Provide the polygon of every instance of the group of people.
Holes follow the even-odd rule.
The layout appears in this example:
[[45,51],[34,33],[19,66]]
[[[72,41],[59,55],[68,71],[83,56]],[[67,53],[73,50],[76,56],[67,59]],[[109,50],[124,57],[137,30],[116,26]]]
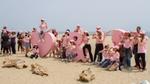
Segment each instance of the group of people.
[[1,53],[8,54],[16,54],[16,47],[15,49],[16,43],[16,35],[15,37],[16,33],[15,32],[11,32],[7,31],[7,27],[5,27],[7,26],[3,27],[1,34]]
[[[105,39],[105,34],[99,26],[96,27],[96,31],[92,36],[92,38],[90,38],[88,31],[84,31],[78,24],[73,32],[77,32],[80,36],[81,37],[75,36],[71,39],[70,36],[71,32],[68,28],[64,33],[61,38],[58,38],[58,33],[55,29],[49,30],[48,29],[48,25],[43,18],[41,21],[40,27],[41,30],[39,34],[40,40],[44,41],[45,32],[47,32],[51,31],[51,32],[57,39],[54,50],[53,49],[51,53],[59,53],[59,57],[62,59],[70,61],[78,61],[87,62],[87,61],[93,64],[98,64],[100,67],[110,69],[113,67],[116,71],[119,67],[119,71],[120,70],[124,69],[131,70],[131,59],[133,54],[134,56],[135,62],[135,66],[138,70],[142,71],[146,70],[146,63],[147,41],[148,39],[144,32],[143,32],[139,26],[137,27],[136,32],[128,32],[124,33],[119,44],[115,44],[112,46],[109,45],[104,43]],[[25,56],[27,57],[29,56],[29,52],[33,52],[30,55],[31,58],[38,58],[39,56],[39,49],[37,44],[33,45],[31,45],[31,33],[18,33],[17,36],[15,32],[8,32],[6,27],[4,27],[1,34],[1,50],[4,54],[7,53],[11,53],[16,54],[16,47],[15,49],[16,43],[16,37],[18,38],[17,40],[18,46],[18,50],[25,51]],[[95,52],[93,56],[92,52],[92,48],[90,42],[91,39],[96,39],[95,40],[96,44],[95,45]],[[75,51],[82,50],[83,55],[79,60],[75,60],[79,53]],[[34,29],[33,27],[33,31],[36,31],[35,27]]]

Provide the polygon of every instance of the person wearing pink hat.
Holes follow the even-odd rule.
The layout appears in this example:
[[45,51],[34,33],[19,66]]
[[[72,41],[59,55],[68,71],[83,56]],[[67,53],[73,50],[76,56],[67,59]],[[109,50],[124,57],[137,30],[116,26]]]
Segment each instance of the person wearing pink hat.
[[48,28],[48,26],[44,19],[42,17],[41,22],[41,23],[39,27],[40,27],[41,31],[46,32],[46,31]]
[[[140,41],[138,41],[138,45],[137,58],[137,65],[139,69],[143,71],[146,70],[146,62],[145,58],[147,50],[147,44],[148,38],[145,34],[144,31],[142,34],[141,32],[141,36],[138,40]],[[140,60],[141,58],[141,62]]]
[[41,30],[40,34],[40,38],[43,39],[45,31],[46,32],[47,32],[48,26],[44,19],[42,17],[41,22],[41,23],[39,27],[40,27],[40,32]]
[[91,51],[91,46],[89,42],[90,38],[89,40],[89,35],[88,31],[85,31],[83,35],[83,40],[85,44],[83,47],[83,53],[85,57],[87,57],[86,50],[87,48],[90,58],[91,61],[89,62],[93,62],[93,55]]
[[99,55],[98,60],[98,62],[101,62],[102,58],[102,53],[99,53],[99,51],[103,50],[104,34],[100,29],[101,29],[98,25],[96,28],[96,32],[93,36],[92,38],[96,40],[96,44],[95,47],[96,45],[95,50],[94,59],[94,63],[95,61],[96,63],[97,55]]

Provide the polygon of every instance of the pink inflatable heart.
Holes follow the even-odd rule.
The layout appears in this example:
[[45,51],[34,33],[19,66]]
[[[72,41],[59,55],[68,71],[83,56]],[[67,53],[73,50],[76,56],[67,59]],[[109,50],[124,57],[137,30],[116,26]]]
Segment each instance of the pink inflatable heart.
[[46,33],[45,33],[43,42],[42,40],[38,43],[39,49],[39,54],[41,57],[45,57],[49,52],[55,45],[56,39],[54,35],[52,33],[48,32]]
[[56,38],[52,33],[48,32],[44,33],[44,38],[42,39],[39,38],[39,33],[35,32],[32,32],[31,37],[31,41],[32,45],[38,44],[39,49],[39,53],[40,57],[44,57],[48,54],[51,49],[53,49],[53,47],[54,47],[56,42]]
[[74,37],[77,37],[77,41],[75,41],[76,46],[76,50],[74,51],[78,54],[77,55],[74,60],[77,61],[81,61],[85,62],[86,61],[86,57],[85,59],[83,52],[83,49],[82,49],[85,43],[83,42],[82,38],[83,38],[81,34],[77,32],[70,32],[69,34],[70,40],[74,40]]

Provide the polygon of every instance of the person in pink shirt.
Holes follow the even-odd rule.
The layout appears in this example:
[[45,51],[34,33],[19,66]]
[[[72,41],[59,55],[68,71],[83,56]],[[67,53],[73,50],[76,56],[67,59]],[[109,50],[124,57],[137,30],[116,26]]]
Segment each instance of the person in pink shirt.
[[93,55],[91,51],[91,46],[89,42],[90,38],[89,40],[89,34],[86,30],[83,35],[83,41],[85,44],[83,47],[83,53],[86,58],[87,55],[86,50],[87,48],[90,58],[91,62],[93,62]]
[[137,57],[138,47],[138,38],[142,32],[141,28],[142,27],[138,26],[137,25],[136,32],[133,32],[134,38],[133,45],[133,49],[132,49],[134,57],[135,63],[134,67],[137,67],[138,62],[137,64],[137,59],[138,55]]
[[41,23],[39,27],[41,32],[40,33],[40,38],[42,39],[44,37],[44,33],[47,32],[48,26],[44,19],[41,19]]
[[77,32],[81,34],[82,35],[84,33],[80,25],[79,24],[75,27],[77,28],[73,31],[76,32]]
[[131,69],[131,64],[132,50],[132,46],[133,40],[131,38],[131,34],[129,33],[125,33],[123,40],[124,53],[124,57],[123,62],[124,68],[130,71]]
[[113,54],[111,58],[110,56],[110,59],[113,65],[114,62],[118,62],[119,64],[120,53],[118,51],[118,47],[115,46],[113,49],[114,53]]
[[109,54],[108,56],[109,49],[109,45],[105,45],[103,50],[98,53],[102,53],[103,58],[102,61],[102,63],[101,61],[99,65],[101,66],[105,61],[109,60]]
[[100,27],[99,26],[95,28],[97,29],[95,34],[94,34],[92,38],[96,40],[96,44],[95,47],[96,45],[95,49],[94,60],[94,62],[96,62],[97,56],[98,54],[98,62],[101,62],[102,58],[102,53],[99,53],[99,51],[103,50],[104,34],[103,32],[102,32]]
[[62,37],[62,57],[60,58],[65,59],[66,57],[66,47],[69,43],[70,42],[69,39],[70,41],[69,36],[69,31],[66,31],[64,35]]
[[[146,70],[146,62],[145,57],[147,50],[147,45],[148,37],[144,34],[146,33],[141,33],[141,37],[139,38],[138,45],[138,53],[137,57],[138,55],[137,60],[137,64],[138,68],[142,70],[142,71]],[[140,61],[141,58],[141,63]]]
[[112,56],[110,58],[110,62],[111,62],[109,66],[108,65],[107,70],[112,71],[117,71],[117,70],[119,66],[119,62],[120,54],[118,50],[120,48],[118,46],[114,46]]
[[27,54],[29,52],[30,46],[30,38],[29,34],[26,33],[23,39],[23,43],[25,48],[25,56],[28,57]]
[[44,19],[41,19],[41,23],[40,26],[39,26],[41,31],[46,32],[48,28],[48,26]]

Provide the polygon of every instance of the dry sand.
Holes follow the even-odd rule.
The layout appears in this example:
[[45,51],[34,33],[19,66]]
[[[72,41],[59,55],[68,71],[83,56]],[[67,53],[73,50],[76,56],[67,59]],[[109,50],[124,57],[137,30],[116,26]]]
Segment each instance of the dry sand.
[[[134,71],[132,72],[124,72],[118,71],[110,72],[100,68],[94,65],[87,63],[66,63],[62,62],[57,59],[51,58],[42,59],[40,58],[36,60],[34,60],[24,57],[24,55],[19,52],[18,51],[17,55],[8,56],[4,56],[0,55],[0,84],[84,84],[84,83],[77,81],[78,76],[82,69],[87,69],[89,66],[95,74],[96,75],[96,79],[88,83],[91,84],[140,84],[138,83],[142,80],[149,80],[150,82],[150,45],[150,41],[149,39],[148,46],[149,50],[148,53],[146,57],[147,61],[147,71],[141,72]],[[29,66],[31,63],[38,63],[48,68],[49,77],[43,77],[38,75],[32,74],[29,67],[27,69],[23,69],[19,70],[14,68],[1,68],[2,64],[2,62],[6,57],[13,58],[17,58],[25,60]],[[92,47],[92,51],[94,51],[95,47],[95,42],[93,41],[91,41]],[[105,43],[111,43],[111,41],[110,37],[107,37]],[[134,59],[132,62],[132,65],[134,65]]]

